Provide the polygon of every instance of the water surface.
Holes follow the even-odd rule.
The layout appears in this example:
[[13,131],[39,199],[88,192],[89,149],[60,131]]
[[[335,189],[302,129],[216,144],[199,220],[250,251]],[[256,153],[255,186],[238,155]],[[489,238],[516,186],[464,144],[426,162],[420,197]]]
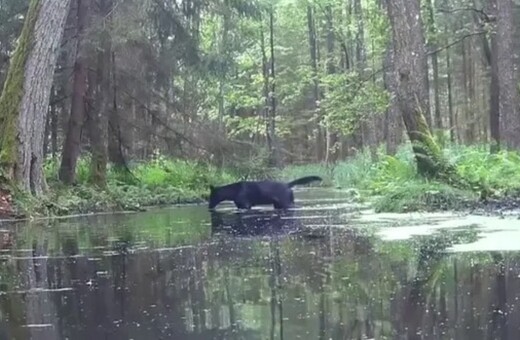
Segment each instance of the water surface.
[[142,213],[105,215],[17,224],[0,224],[0,339],[380,339],[518,339],[520,335],[519,299],[520,295],[520,221],[514,217],[501,218],[447,214],[374,214],[363,205],[349,202],[347,192],[303,189],[295,194],[299,208],[280,215],[267,206],[240,214],[230,205],[223,205],[217,214],[210,214],[204,206],[157,209]]

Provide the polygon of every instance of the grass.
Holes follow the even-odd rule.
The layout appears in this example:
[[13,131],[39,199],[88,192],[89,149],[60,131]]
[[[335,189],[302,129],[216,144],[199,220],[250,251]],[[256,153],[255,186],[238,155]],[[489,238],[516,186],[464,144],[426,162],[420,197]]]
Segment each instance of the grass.
[[15,203],[17,210],[24,214],[37,215],[65,215],[117,210],[138,210],[148,206],[154,206],[201,202],[205,200],[209,191],[209,184],[215,185],[232,182],[238,180],[236,176],[230,172],[210,166],[187,161],[167,159],[163,157],[144,163],[136,163],[131,165],[132,175],[109,167],[107,175],[107,188],[100,189],[89,184],[90,171],[88,158],[80,159],[77,166],[77,185],[70,187],[63,186],[58,180],[59,162],[50,159],[45,166],[45,172],[48,184],[50,189],[45,197],[35,199],[28,195],[18,194],[15,198]]
[[[291,178],[311,173],[323,176],[326,182],[340,188],[356,188],[363,196],[372,198],[375,210],[381,212],[432,211],[436,210],[461,209],[478,200],[480,193],[476,190],[461,190],[441,182],[425,180],[417,175],[414,156],[409,145],[402,145],[395,156],[389,156],[378,150],[375,162],[370,152],[364,151],[347,161],[336,164],[333,168],[322,165],[309,165],[289,167],[283,170],[282,178]],[[490,155],[488,145],[471,146],[449,145],[444,149],[446,159],[455,166],[460,176],[474,183],[480,183],[492,188],[499,198],[520,196],[520,156],[517,152],[505,151],[496,154]]]
[[[394,156],[385,155],[381,149],[374,155],[368,151],[361,152],[357,156],[334,165],[312,164],[286,167],[278,171],[273,171],[256,164],[246,175],[242,167],[234,167],[235,171],[218,169],[210,165],[187,161],[167,159],[161,156],[149,162],[130,164],[132,175],[109,168],[106,188],[102,190],[89,185],[89,158],[80,159],[77,168],[77,186],[64,187],[57,179],[58,163],[52,160],[47,162],[45,171],[50,189],[47,195],[36,200],[30,196],[16,195],[15,202],[19,211],[49,215],[64,215],[115,210],[138,210],[145,206],[168,205],[180,203],[204,202],[207,197],[209,185],[222,185],[246,178],[277,178],[286,181],[309,175],[321,175],[325,181],[314,185],[354,189],[365,199],[371,200],[376,212],[431,211],[435,210],[460,209],[479,199],[478,190],[459,190],[441,182],[425,180],[417,175],[413,154],[409,145],[403,145]],[[446,159],[453,164],[462,177],[494,189],[498,197],[520,197],[520,155],[516,152],[501,152],[490,156],[488,145],[468,146],[446,146],[444,150]]]

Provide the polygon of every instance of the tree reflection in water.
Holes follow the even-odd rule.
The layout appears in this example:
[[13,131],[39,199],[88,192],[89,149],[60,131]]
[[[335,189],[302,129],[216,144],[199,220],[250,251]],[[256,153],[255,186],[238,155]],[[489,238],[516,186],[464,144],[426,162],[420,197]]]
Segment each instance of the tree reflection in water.
[[518,339],[520,320],[517,301],[520,296],[518,254],[465,253],[459,254],[445,252],[452,244],[474,240],[478,234],[471,228],[442,232],[405,241],[384,242],[371,232],[357,228],[326,226],[331,220],[323,219],[319,228],[311,228],[311,217],[292,212],[280,215],[269,211],[254,211],[246,213],[215,213],[210,216],[191,211],[184,216],[161,214],[120,218],[37,225],[13,227],[12,243],[0,252],[0,339],[105,339],[371,339]]

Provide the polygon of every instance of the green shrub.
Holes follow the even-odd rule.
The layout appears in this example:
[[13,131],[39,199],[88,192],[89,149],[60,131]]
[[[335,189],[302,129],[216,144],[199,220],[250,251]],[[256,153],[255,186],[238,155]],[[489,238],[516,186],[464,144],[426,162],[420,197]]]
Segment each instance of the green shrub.
[[418,210],[454,209],[466,205],[468,200],[476,200],[481,186],[488,187],[503,195],[520,195],[520,153],[512,151],[503,151],[496,154],[489,154],[489,145],[468,146],[448,144],[444,141],[447,145],[444,151],[447,161],[454,165],[459,175],[470,182],[480,184],[479,188],[465,190],[459,190],[439,182],[430,182],[417,175],[414,155],[409,144],[400,146],[395,156],[388,156],[378,151],[376,162],[372,160],[373,155],[367,150],[360,151],[356,156],[332,166],[316,165],[290,166],[282,171],[281,178],[290,178],[313,174],[321,175],[327,178],[327,182],[337,187],[357,189],[369,196],[378,196],[374,203],[377,211],[392,211],[396,212]]
[[[363,150],[353,157],[333,165],[319,164],[290,165],[281,170],[270,169],[266,165],[266,157],[262,154],[254,155],[245,162],[228,164],[231,168],[219,169],[214,166],[159,156],[150,161],[131,164],[131,173],[109,167],[107,177],[107,188],[103,192],[88,185],[90,170],[90,160],[88,156],[79,158],[77,168],[77,186],[66,188],[58,182],[59,160],[48,160],[45,165],[45,174],[51,190],[45,198],[36,200],[21,194],[15,199],[21,210],[36,211],[46,214],[67,214],[114,209],[138,209],[143,206],[191,202],[199,202],[207,198],[209,185],[223,185],[243,179],[256,179],[275,178],[286,181],[309,175],[317,175],[323,178],[323,182],[311,185],[352,188],[368,197],[375,197],[374,206],[377,211],[392,211],[397,212],[417,210],[454,209],[462,206],[469,200],[477,199],[478,192],[457,190],[445,184],[429,181],[417,176],[414,155],[408,142],[400,147],[395,156],[384,155],[381,147],[375,156],[368,150]],[[445,140],[446,146],[443,151],[447,160],[454,165],[461,177],[497,190],[502,195],[520,195],[520,153],[511,151],[503,151],[493,155],[489,154],[489,145],[466,146],[448,144]]]
[[404,182],[397,186],[393,186],[381,196],[376,199],[374,203],[374,208],[376,212],[398,212],[429,211],[459,209],[465,207],[467,201],[476,198],[470,192],[462,191],[442,183],[419,181],[413,181],[411,182]]

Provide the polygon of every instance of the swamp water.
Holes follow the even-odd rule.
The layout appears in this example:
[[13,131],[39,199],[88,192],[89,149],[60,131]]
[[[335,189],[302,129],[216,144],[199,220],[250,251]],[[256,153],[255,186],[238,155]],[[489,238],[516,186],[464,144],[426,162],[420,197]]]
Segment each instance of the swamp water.
[[143,213],[103,215],[27,223],[0,223],[0,339],[95,339],[393,339],[520,339],[520,221],[514,216],[504,218],[447,214],[374,214],[363,205],[347,202],[345,193],[328,190],[302,190],[295,193],[299,208],[280,215],[265,207],[239,215],[231,205],[221,205],[218,213],[210,214],[204,205],[151,210]]

